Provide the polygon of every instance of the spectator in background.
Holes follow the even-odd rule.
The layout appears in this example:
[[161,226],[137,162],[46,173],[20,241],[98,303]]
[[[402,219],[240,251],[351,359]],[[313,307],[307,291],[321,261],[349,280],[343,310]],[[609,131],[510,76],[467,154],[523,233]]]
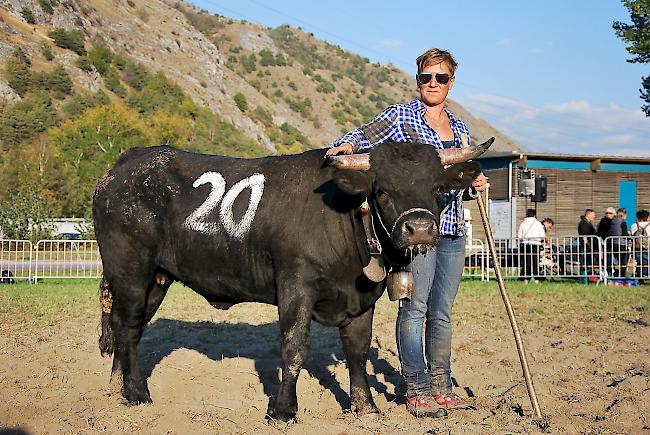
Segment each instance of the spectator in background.
[[618,277],[625,277],[626,268],[628,259],[627,240],[621,237],[628,236],[628,232],[627,225],[625,221],[626,215],[626,208],[619,208],[610,223],[606,236],[611,238],[605,242],[608,249],[613,255],[615,263],[613,266],[613,276]]
[[649,210],[639,210],[636,214],[636,222],[631,227],[631,234],[635,237],[633,246],[637,265],[636,270],[636,275],[646,277],[650,276],[650,214]]
[[605,214],[598,224],[597,234],[603,241],[608,235],[609,229],[612,221],[617,211],[612,207],[607,207]]
[[544,226],[536,219],[536,211],[528,208],[525,219],[521,223],[518,230],[517,236],[520,242],[520,280],[530,277],[532,283],[539,274],[539,266],[540,254],[542,243],[546,236]]
[[541,222],[544,228],[544,232],[548,235],[548,232],[552,230],[554,226],[554,222],[552,218],[548,217],[545,217]]
[[591,273],[591,269],[593,265],[598,263],[599,257],[598,250],[593,242],[594,240],[593,236],[597,234],[596,230],[593,224],[596,218],[596,214],[593,209],[587,208],[582,216],[578,225],[579,244],[580,266],[581,275],[587,275]]
[[557,254],[554,250],[552,244],[549,233],[554,229],[554,223],[553,219],[549,217],[545,217],[541,222],[545,233],[545,237],[543,241],[543,250],[541,254],[540,265],[540,272],[544,275],[551,274],[556,275],[559,271],[560,263]]

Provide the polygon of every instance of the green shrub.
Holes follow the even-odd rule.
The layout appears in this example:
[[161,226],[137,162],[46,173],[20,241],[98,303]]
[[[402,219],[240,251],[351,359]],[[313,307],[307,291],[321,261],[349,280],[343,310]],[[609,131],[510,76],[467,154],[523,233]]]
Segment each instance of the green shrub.
[[6,70],[8,77],[8,84],[22,97],[30,90],[32,83],[31,61],[30,60],[22,49],[16,48],[10,57],[6,60]]
[[287,61],[285,57],[280,53],[278,53],[275,58],[275,65],[278,66],[285,66],[287,65]]
[[112,57],[112,63],[118,70],[123,71],[127,64],[129,63],[126,57],[121,53],[114,53]]
[[101,90],[94,94],[74,94],[62,107],[62,108],[67,117],[71,119],[77,119],[88,109],[101,105],[108,104],[110,100],[104,92]]
[[0,118],[0,141],[7,147],[13,147],[24,143],[35,137],[40,133],[55,125],[59,119],[50,97],[48,93],[44,91],[35,91],[21,101],[12,106],[4,112]]
[[325,93],[332,93],[336,91],[336,90],[335,86],[331,83],[327,81],[323,81],[318,84],[316,89],[318,92]]
[[50,61],[54,59],[54,56],[51,47],[48,43],[44,42],[43,42],[41,46],[41,51],[43,56],[46,60]]
[[104,81],[107,88],[119,97],[124,98],[128,95],[126,88],[122,85],[116,72],[111,68],[109,68],[104,78]]
[[134,89],[140,90],[144,87],[151,76],[144,66],[138,63],[138,64],[131,62],[127,62],[124,66],[122,73],[122,80],[128,85]]
[[268,136],[272,142],[283,147],[279,150],[284,153],[291,152],[298,152],[311,147],[309,140],[296,128],[285,122],[279,128],[275,127]]
[[87,56],[89,61],[93,64],[98,73],[102,75],[106,74],[106,73],[112,62],[113,56],[112,51],[108,48],[104,46],[99,45],[94,47],[89,51]]
[[260,81],[256,80],[252,80],[248,83],[250,83],[250,85],[258,91],[262,90],[261,89],[261,85]]
[[82,70],[88,72],[92,72],[93,70],[93,66],[87,56],[79,56],[75,62],[75,65]]
[[242,65],[247,73],[250,73],[256,70],[256,57],[254,53],[253,53],[248,56],[243,55],[240,57],[240,61]]
[[36,89],[52,91],[54,98],[61,99],[67,95],[72,93],[72,88],[73,86],[71,78],[63,67],[59,65],[50,72],[41,72],[34,75],[34,86]]
[[294,99],[290,97],[286,97],[285,100],[291,109],[295,112],[299,113],[303,117],[308,117],[311,111],[312,105],[311,101],[308,97],[304,97],[304,100],[299,97]]
[[248,106],[246,97],[241,93],[237,93],[234,97],[234,100],[236,105],[239,109],[240,111],[244,112],[247,110]]
[[53,15],[54,11],[53,7],[53,3],[49,0],[38,0],[38,2],[40,6],[43,11],[44,12],[50,15]]
[[275,58],[272,52],[269,50],[265,48],[266,49],[262,49],[259,53],[260,57],[260,65],[265,66],[275,66]]
[[36,24],[36,20],[31,9],[27,7],[23,7],[21,10],[21,14],[26,23],[32,24]]
[[270,111],[266,109],[262,106],[257,106],[251,115],[251,118],[260,121],[266,128],[270,128],[274,126],[272,115]]
[[164,109],[171,113],[194,118],[200,109],[187,97],[179,86],[169,81],[162,72],[157,72],[156,74],[148,75],[141,89],[131,94],[128,99],[129,106],[136,108],[142,114],[148,115],[160,110]]
[[81,56],[86,55],[86,51],[84,45],[84,37],[82,32],[77,30],[66,31],[64,28],[56,28],[48,33],[48,36],[54,39],[55,44],[60,47],[65,49],[69,49]]

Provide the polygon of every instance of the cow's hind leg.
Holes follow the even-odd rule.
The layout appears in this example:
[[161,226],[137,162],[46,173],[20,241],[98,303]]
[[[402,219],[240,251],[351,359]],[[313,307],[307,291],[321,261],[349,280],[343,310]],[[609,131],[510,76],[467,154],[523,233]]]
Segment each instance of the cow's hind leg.
[[269,402],[268,414],[271,418],[284,421],[295,420],[297,411],[296,385],[298,377],[309,351],[309,336],[312,308],[304,294],[304,290],[293,289],[280,296],[278,305],[282,348],[282,374],[279,392],[274,401]]
[[[110,320],[113,334],[114,354],[111,382],[115,388],[120,388],[123,396],[129,404],[134,405],[144,403],[151,403],[150,394],[140,371],[137,354],[137,345],[146,324],[160,304],[164,295],[163,290],[156,287],[153,270],[149,270],[131,274],[117,280],[108,279],[113,295],[113,301]],[[149,296],[153,297],[150,302]]]
[[347,360],[350,377],[350,389],[351,405],[352,411],[362,414],[373,413],[380,413],[372,398],[368,383],[366,367],[372,334],[372,323],[374,307],[370,307],[366,312],[355,318],[347,325],[339,329],[341,339],[343,347]]

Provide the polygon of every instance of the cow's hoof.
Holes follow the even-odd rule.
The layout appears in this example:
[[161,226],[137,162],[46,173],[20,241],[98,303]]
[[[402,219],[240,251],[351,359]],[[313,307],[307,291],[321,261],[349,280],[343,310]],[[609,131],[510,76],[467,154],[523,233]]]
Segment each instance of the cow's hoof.
[[287,412],[283,412],[278,410],[272,409],[268,409],[266,416],[267,420],[283,422],[288,423],[294,423],[298,421],[296,413]]
[[378,417],[382,415],[381,411],[375,406],[374,407],[370,406],[360,409],[356,408],[352,410],[358,415],[361,416],[374,416]]
[[142,387],[138,388],[135,387],[127,388],[126,385],[123,391],[123,395],[127,402],[127,405],[131,406],[143,404],[149,404],[153,403],[146,385],[143,389]]
[[361,400],[353,402],[351,408],[354,413],[358,415],[375,414],[380,415],[381,411],[378,408],[373,401],[362,401]]

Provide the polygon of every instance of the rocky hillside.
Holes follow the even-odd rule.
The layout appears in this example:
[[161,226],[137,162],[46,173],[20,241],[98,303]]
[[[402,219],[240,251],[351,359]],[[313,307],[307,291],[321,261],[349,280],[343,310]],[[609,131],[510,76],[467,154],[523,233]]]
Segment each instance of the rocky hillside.
[[[412,78],[392,65],[371,64],[367,59],[315,38],[298,29],[282,26],[274,29],[210,14],[184,2],[152,0],[146,2],[127,0],[0,0],[0,64],[20,46],[31,60],[33,70],[50,71],[59,64],[69,74],[76,92],[96,92],[104,89],[111,100],[115,98],[105,75],[100,74],[95,65],[85,68],[74,51],[56,46],[51,36],[53,29],[78,30],[83,34],[85,48],[106,47],[115,53],[120,53],[152,72],[162,71],[169,80],[177,85],[199,106],[207,107],[223,121],[230,124],[264,149],[260,153],[295,152],[307,148],[322,147],[345,132],[368,120],[389,104],[410,99],[417,94]],[[450,107],[468,122],[474,138],[479,140],[496,135],[495,151],[518,148],[508,138],[452,101]],[[0,97],[6,107],[20,100],[19,94],[9,85],[6,70],[0,73]],[[44,44],[52,47],[53,59],[48,61],[42,55]],[[295,129],[303,135],[288,134]]]

